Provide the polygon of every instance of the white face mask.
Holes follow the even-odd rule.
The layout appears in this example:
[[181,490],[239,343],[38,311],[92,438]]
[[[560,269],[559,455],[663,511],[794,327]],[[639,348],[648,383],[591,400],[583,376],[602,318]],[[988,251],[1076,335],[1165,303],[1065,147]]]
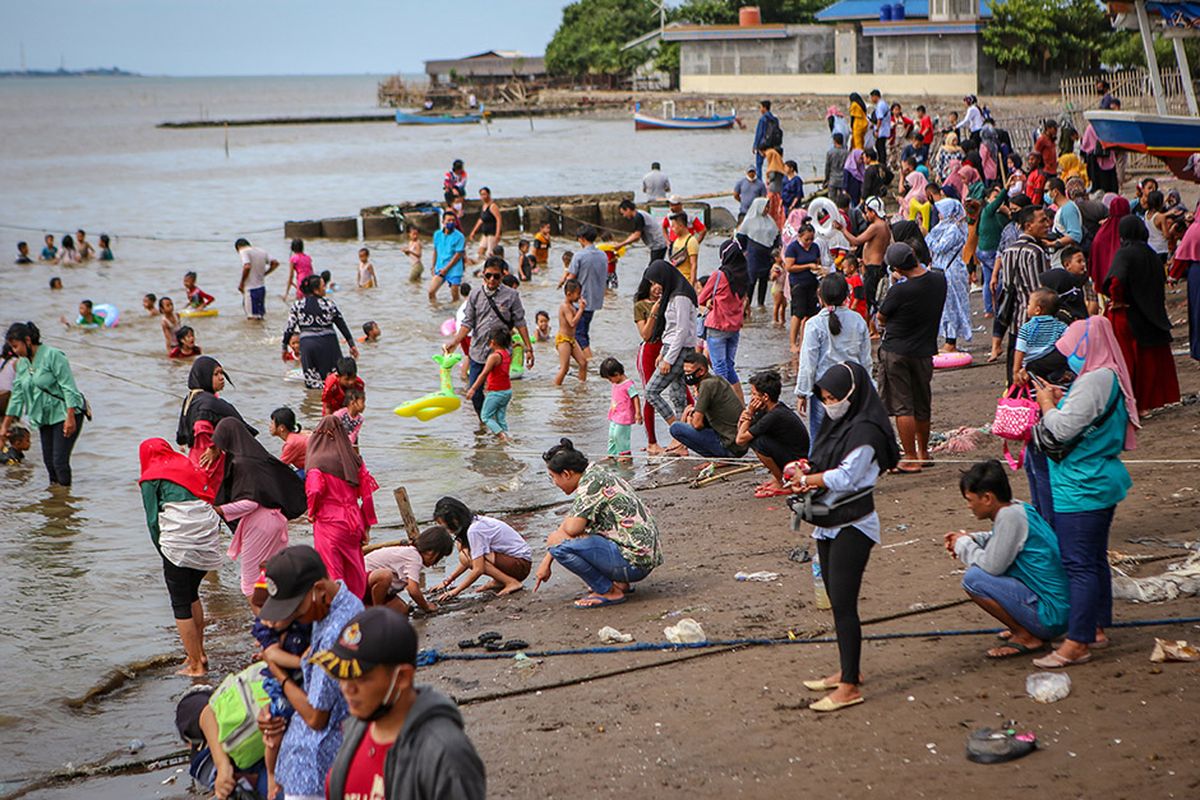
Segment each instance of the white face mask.
[[832,403],[823,403],[825,413],[830,419],[835,421],[839,420],[845,416],[849,409],[850,403],[849,397]]

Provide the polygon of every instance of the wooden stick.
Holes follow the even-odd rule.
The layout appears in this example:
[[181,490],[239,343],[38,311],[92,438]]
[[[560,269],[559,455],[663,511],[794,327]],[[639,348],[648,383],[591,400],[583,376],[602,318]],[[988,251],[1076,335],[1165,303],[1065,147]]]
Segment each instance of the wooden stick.
[[698,479],[692,483],[692,488],[700,488],[735,475],[750,472],[757,468],[757,465],[744,465],[704,478]]
[[405,487],[399,487],[394,490],[394,497],[410,541],[415,543],[420,533],[420,529],[414,513],[411,506]]

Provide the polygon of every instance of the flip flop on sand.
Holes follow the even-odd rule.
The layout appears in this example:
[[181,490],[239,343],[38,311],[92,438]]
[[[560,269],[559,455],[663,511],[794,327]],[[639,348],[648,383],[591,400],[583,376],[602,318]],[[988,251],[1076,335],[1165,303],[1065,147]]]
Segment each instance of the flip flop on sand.
[[908,462],[900,461],[896,467],[888,471],[891,474],[917,474],[923,472],[922,468],[919,464],[915,466],[903,466],[907,463],[911,464],[912,462]]
[[1046,647],[1046,643],[1033,647],[1027,646],[1011,640],[1006,640],[1005,643],[997,647],[989,649],[985,653],[986,658],[990,660],[1002,660],[1019,656],[1042,652]]
[[1071,666],[1084,664],[1092,660],[1092,655],[1088,653],[1076,659],[1069,659],[1060,655],[1056,651],[1052,651],[1045,656],[1032,661],[1033,665],[1043,669],[1059,669]]
[[592,594],[574,601],[574,607],[580,609],[591,609],[621,604],[627,601],[627,596],[623,594],[620,598],[612,599]]

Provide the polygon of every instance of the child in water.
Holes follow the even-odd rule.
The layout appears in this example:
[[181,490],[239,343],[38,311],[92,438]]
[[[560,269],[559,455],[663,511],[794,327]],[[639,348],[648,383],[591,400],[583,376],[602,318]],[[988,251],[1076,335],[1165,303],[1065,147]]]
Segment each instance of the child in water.
[[424,268],[422,260],[423,248],[418,228],[410,227],[408,231],[408,240],[402,251],[409,258],[410,264],[409,281],[415,283],[420,283]]
[[331,415],[345,405],[345,393],[350,389],[354,388],[365,391],[365,384],[357,375],[357,365],[355,359],[351,357],[343,357],[338,360],[334,371],[327,376],[322,393],[322,416]]
[[100,250],[98,260],[103,261],[112,261],[114,258],[110,244],[110,237],[106,234],[102,234],[99,238]]
[[425,597],[420,586],[421,570],[435,566],[454,551],[453,538],[443,526],[432,526],[421,532],[413,544],[384,547],[366,554],[364,559],[368,575],[368,593],[365,599],[368,605],[385,605],[406,615],[412,612],[412,607],[401,598],[401,593],[407,591],[414,604],[429,614],[436,612],[437,606]]
[[149,317],[154,317],[159,316],[159,311],[157,305],[157,296],[153,293],[148,293],[144,295],[142,303],[144,309]]
[[49,288],[52,290],[61,290],[63,286],[61,278],[57,277],[52,277],[49,282]]
[[584,312],[586,304],[581,295],[581,284],[576,279],[568,279],[563,286],[564,300],[559,309],[559,330],[555,338],[555,346],[559,356],[560,366],[554,385],[561,385],[568,371],[572,356],[579,366],[579,380],[585,383],[587,376],[587,358],[575,339],[575,329]]
[[534,236],[533,247],[536,263],[539,268],[547,266],[549,253],[551,244],[551,226],[549,222],[545,222],[540,227],[538,231]]
[[298,332],[292,334],[289,340],[288,349],[284,354],[284,362],[300,362],[300,337]]
[[365,390],[358,388],[347,388],[344,395],[344,406],[333,413],[333,416],[340,420],[351,443],[357,450],[359,437],[364,422],[363,413],[365,409]]
[[777,327],[784,327],[787,323],[787,306],[788,300],[786,292],[787,280],[787,274],[780,263],[776,262],[773,266],[770,274],[771,284],[771,291],[773,299],[773,324]]
[[378,324],[372,320],[367,322],[363,323],[362,329],[364,333],[363,337],[358,337],[358,341],[362,343],[373,343],[378,341],[381,335],[381,331]]
[[493,330],[489,338],[490,353],[485,362],[482,371],[466,393],[466,398],[471,399],[476,391],[486,388],[484,400],[480,415],[482,421],[502,441],[509,441],[506,413],[512,396],[512,386],[510,377],[512,334],[507,328],[501,327]]
[[187,301],[189,310],[203,310],[213,303],[214,298],[200,289],[197,285],[197,272],[193,271],[189,271],[184,274],[183,285],[187,294]]
[[29,247],[27,242],[23,241],[17,243],[18,256],[15,263],[19,265],[33,264],[33,260],[29,255]]
[[301,426],[297,423],[294,411],[288,406],[276,408],[271,414],[269,431],[272,436],[281,439],[284,443],[279,458],[283,463],[287,464],[297,471],[298,475],[303,478],[309,433],[301,431]]
[[338,285],[333,281],[331,271],[326,270],[321,273],[322,282],[323,280],[326,292],[330,293],[338,290]]
[[530,253],[530,242],[524,238],[518,241],[519,265],[519,275],[521,281],[530,281],[533,275],[537,270],[536,258]]
[[599,372],[600,376],[612,383],[611,401],[608,415],[609,423],[608,456],[617,458],[618,462],[626,464],[632,462],[631,449],[631,432],[634,424],[641,425],[643,421],[639,392],[633,380],[626,378],[624,367],[617,359],[609,357],[602,362]]
[[567,280],[568,280],[570,264],[574,255],[574,251],[566,250],[562,256],[563,272],[557,285],[557,288],[562,288]]
[[57,262],[57,257],[58,249],[55,244],[55,240],[53,234],[47,234],[44,238],[44,246],[38,259],[44,262]]
[[12,425],[9,430],[6,441],[0,441],[0,464],[9,465],[21,464],[25,457],[25,452],[29,450],[31,445],[31,434],[28,429],[20,425]]
[[[93,301],[86,299],[79,303],[78,311],[79,315],[75,324],[81,327],[101,327],[104,323],[104,317],[94,313],[94,306]],[[68,326],[71,324],[64,318],[60,318],[63,323]]]
[[169,358],[176,359],[189,359],[201,355],[201,348],[196,344],[194,331],[190,326],[184,325],[175,331],[176,345],[168,354]]
[[535,315],[535,341],[539,343],[543,342],[550,341],[551,337],[550,322],[550,315],[544,310],[538,310]]
[[366,289],[377,288],[378,284],[375,268],[369,259],[369,249],[364,247],[359,250],[359,262],[357,270],[357,288],[362,289]]

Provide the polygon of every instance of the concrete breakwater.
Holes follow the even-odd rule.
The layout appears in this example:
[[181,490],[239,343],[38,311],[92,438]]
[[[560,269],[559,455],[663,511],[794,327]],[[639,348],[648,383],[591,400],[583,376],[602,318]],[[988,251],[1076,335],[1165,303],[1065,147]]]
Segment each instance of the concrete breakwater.
[[[624,200],[633,200],[634,192],[609,192],[592,194],[529,196],[495,199],[499,207],[503,236],[518,233],[531,235],[548,222],[552,234],[574,237],[580,226],[587,224],[598,228],[602,239],[622,238],[633,230],[633,224],[619,213],[619,205]],[[362,208],[358,215],[315,220],[284,222],[284,235],[288,238],[324,238],[378,240],[396,239],[407,235],[408,230],[414,228],[424,235],[432,235],[440,226],[440,210],[445,204],[427,201],[423,202],[406,202]],[[709,203],[689,200],[684,205],[686,211],[701,218],[708,227],[723,230],[732,229],[734,222],[732,215],[725,209],[712,207]],[[468,234],[479,218],[481,204],[479,200],[466,200],[461,226]],[[662,201],[640,206],[659,220],[667,214],[667,205]]]

